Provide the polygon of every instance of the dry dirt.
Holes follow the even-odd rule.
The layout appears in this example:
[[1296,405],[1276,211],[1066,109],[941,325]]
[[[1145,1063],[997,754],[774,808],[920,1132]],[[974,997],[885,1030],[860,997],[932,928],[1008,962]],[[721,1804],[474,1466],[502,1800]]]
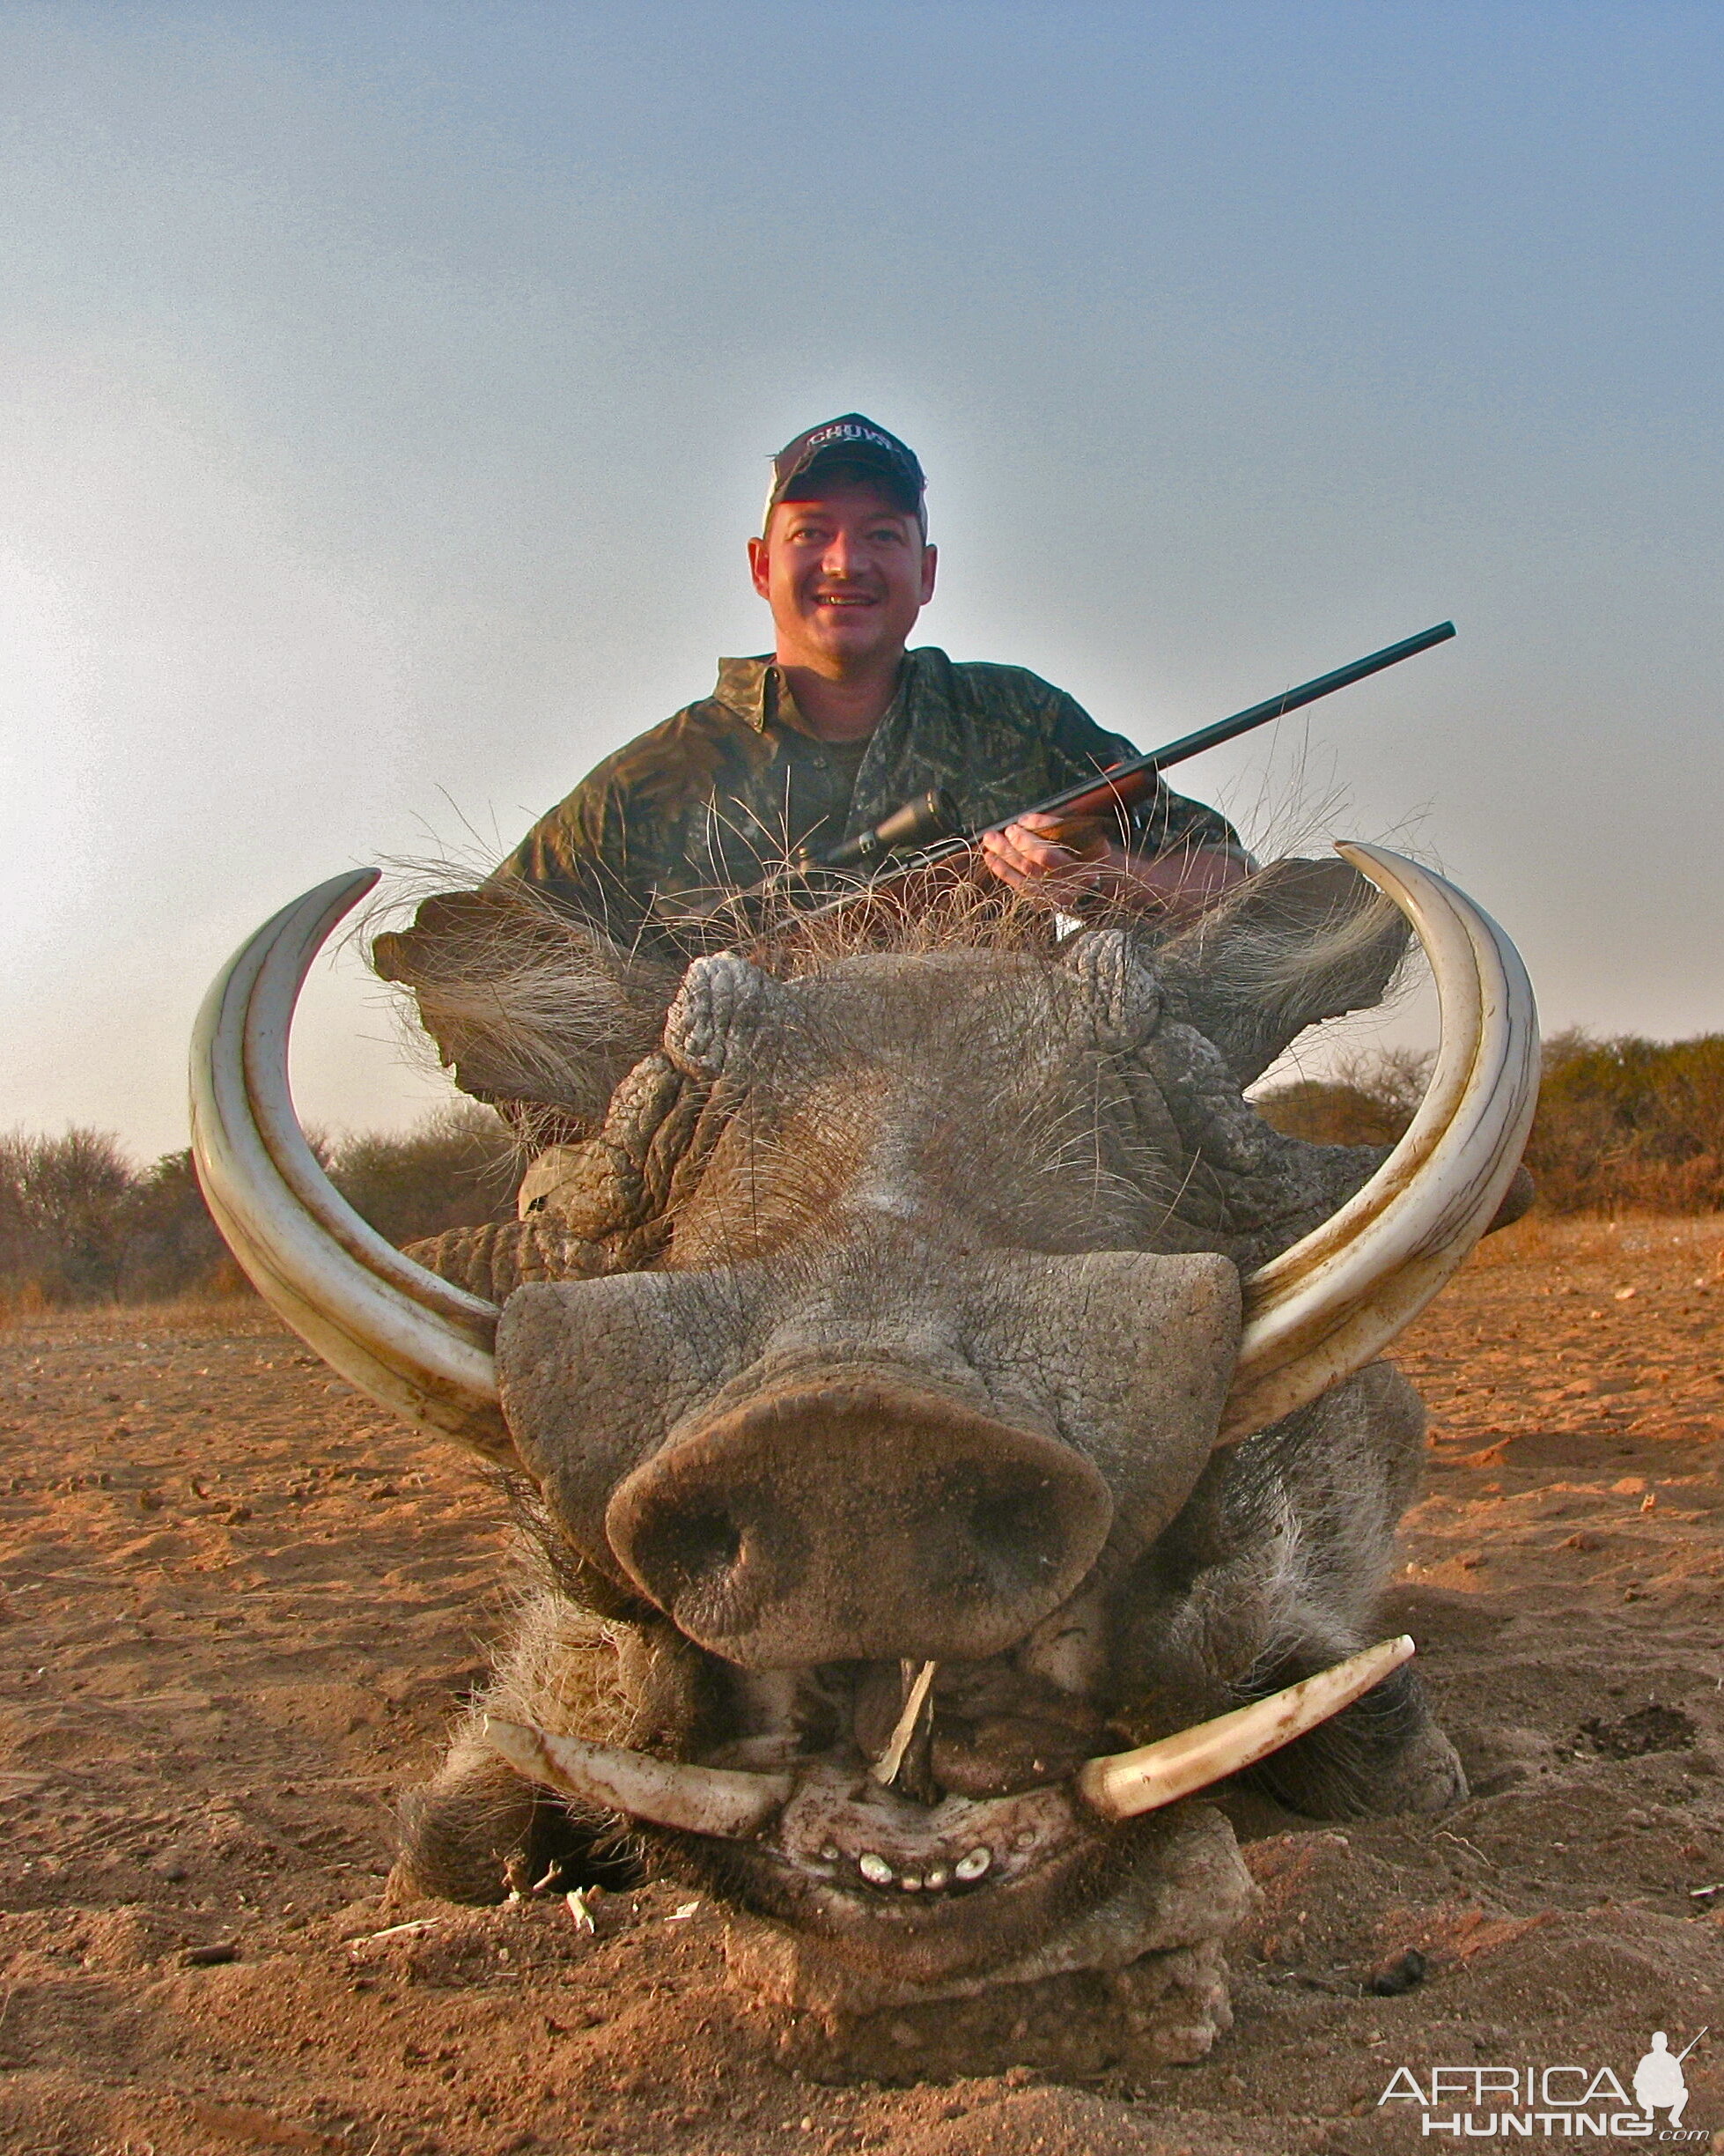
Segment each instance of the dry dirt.
[[[1405,1627],[1474,1780],[1473,1800],[1445,1818],[1327,1827],[1234,1807],[1264,1908],[1233,1954],[1237,2027],[1205,2062],[1136,2086],[1053,2086],[1023,2071],[940,2086],[822,2088],[794,2078],[722,1982],[716,1914],[665,1887],[598,1895],[589,1937],[558,1894],[479,1914],[389,1901],[390,1791],[431,1763],[450,1709],[480,1675],[518,1584],[500,1499],[446,1450],[402,1432],[246,1303],[15,1321],[0,1337],[0,2138],[7,2151],[168,2156],[254,2148],[405,2152],[897,2151],[910,2156],[1357,2152],[1458,2145],[1407,2101],[1379,2101],[1398,2069],[1606,2065],[1625,2082],[1654,2027],[1680,2047],[1724,2016],[1724,1221],[1520,1228],[1490,1244],[1402,1349],[1433,1410],[1431,1493],[1411,1516],[1386,1630]],[[1689,2128],[1724,2127],[1724,2025],[1691,2053]],[[1369,1988],[1414,1947],[1425,1977],[1392,1997]]]

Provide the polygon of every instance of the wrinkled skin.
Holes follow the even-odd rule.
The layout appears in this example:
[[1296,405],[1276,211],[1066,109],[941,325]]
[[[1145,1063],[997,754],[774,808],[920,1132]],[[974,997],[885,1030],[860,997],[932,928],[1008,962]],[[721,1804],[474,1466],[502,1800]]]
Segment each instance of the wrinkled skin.
[[[1240,1334],[1240,1276],[1336,1209],[1381,1156],[1278,1139],[1243,1104],[1239,1089],[1309,1020],[1375,997],[1399,948],[1393,931],[1333,937],[1334,875],[1267,912],[1260,898],[1153,956],[1120,932],[1082,933],[1054,953],[976,949],[837,956],[780,978],[726,954],[695,964],[669,1013],[652,1082],[692,1088],[709,1111],[698,1173],[685,1180],[649,1269],[524,1285],[507,1300],[497,1346],[504,1407],[562,1586],[534,1611],[488,1704],[501,1716],[717,1766],[789,1773],[795,1794],[754,1840],[645,1831],[654,1859],[737,1903],[927,1983],[1012,1964],[1038,1941],[1089,1934],[1164,1832],[1158,1817],[1105,1827],[1068,1786],[1086,1758],[1181,1729],[1325,1667],[1375,1637],[1374,1607],[1419,1467],[1424,1417],[1411,1388],[1380,1362],[1269,1430],[1219,1451],[1215,1437]],[[1464,1788],[1455,1756],[1404,1671],[1255,1771],[1282,1803],[1314,1816],[1443,1806]],[[494,1900],[506,1863],[615,1834],[516,1779],[483,1746],[475,1724],[459,1736],[441,1778],[409,1801],[405,1870],[431,1892]],[[608,1620],[623,1705],[606,1728],[570,1701],[575,1603]],[[932,1698],[890,1790],[867,1776],[899,1720],[908,1673],[936,1661]],[[591,1236],[591,1192],[577,1178],[543,1213]],[[619,1111],[577,1166],[621,1157]]]

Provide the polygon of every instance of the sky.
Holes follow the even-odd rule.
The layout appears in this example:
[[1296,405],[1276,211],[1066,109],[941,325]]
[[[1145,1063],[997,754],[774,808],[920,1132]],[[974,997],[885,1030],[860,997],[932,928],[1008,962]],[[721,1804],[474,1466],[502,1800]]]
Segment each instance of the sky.
[[[1720,364],[1724,11],[1713,4],[519,4],[18,5],[0,4],[0,1130],[111,1129],[142,1157],[184,1144],[185,1045],[203,987],[239,941],[290,897],[350,865],[433,858],[476,874],[605,753],[710,689],[717,659],[769,641],[743,561],[773,450],[806,425],[858,408],[910,440],[927,469],[941,584],[916,640],[1035,669],[1146,747],[1448,617],[1455,642],[1183,770],[1182,788],[1223,804],[1262,850],[1318,851],[1331,835],[1401,843],[1446,870],[1504,923],[1529,960],[1548,1027],[1679,1037],[1724,1028],[1724,612]],[[319,969],[302,1007],[294,1078],[304,1119],[327,1128],[399,1126],[445,1096],[350,949]]]

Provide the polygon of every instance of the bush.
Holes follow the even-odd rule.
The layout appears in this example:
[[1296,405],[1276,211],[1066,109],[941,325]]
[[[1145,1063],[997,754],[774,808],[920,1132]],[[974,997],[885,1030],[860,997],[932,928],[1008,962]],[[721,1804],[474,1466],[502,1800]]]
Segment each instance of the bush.
[[188,1148],[164,1156],[133,1180],[125,1200],[126,1245],[116,1290],[119,1298],[129,1302],[162,1300],[192,1290],[242,1286],[243,1281],[207,1210]]
[[[188,1149],[166,1155],[140,1171],[111,1134],[75,1127],[61,1136],[0,1136],[0,1306],[15,1312],[93,1301],[156,1301],[190,1292],[219,1292],[244,1286],[203,1200]],[[416,1129],[402,1134],[357,1133],[314,1146],[339,1190],[386,1238],[399,1244],[451,1228],[512,1216],[521,1166],[507,1129],[493,1112],[473,1103],[438,1110]]]
[[46,1302],[96,1300],[114,1295],[125,1253],[125,1203],[134,1175],[116,1140],[109,1134],[74,1126],[59,1138],[29,1140],[16,1134],[0,1141],[0,1275],[10,1283],[31,1283]]
[[[1708,1035],[1667,1045],[1628,1036],[1601,1041],[1573,1030],[1546,1041],[1539,1104],[1526,1154],[1543,1210],[1559,1214],[1631,1209],[1689,1214],[1724,1210],[1724,1035]],[[1334,1081],[1302,1081],[1274,1089],[1255,1104],[1268,1121],[1289,1134],[1330,1143],[1389,1144],[1402,1135],[1415,1111],[1428,1064],[1398,1052],[1350,1066]]]
[[1300,1080],[1276,1089],[1253,1104],[1273,1126],[1286,1134],[1318,1143],[1394,1145],[1410,1125],[1427,1082],[1433,1059],[1404,1049],[1352,1059],[1334,1081]]
[[513,1217],[522,1164],[509,1130],[494,1111],[475,1103],[457,1103],[431,1113],[416,1130],[402,1134],[355,1133],[334,1143],[328,1164],[332,1181],[360,1214],[397,1246],[454,1228]]
[[1572,1030],[1547,1043],[1541,1103],[1526,1157],[1550,1210],[1560,1212],[1632,1208],[1681,1213],[1724,1209],[1724,1035],[1713,1034],[1668,1045],[1627,1036],[1599,1042]]

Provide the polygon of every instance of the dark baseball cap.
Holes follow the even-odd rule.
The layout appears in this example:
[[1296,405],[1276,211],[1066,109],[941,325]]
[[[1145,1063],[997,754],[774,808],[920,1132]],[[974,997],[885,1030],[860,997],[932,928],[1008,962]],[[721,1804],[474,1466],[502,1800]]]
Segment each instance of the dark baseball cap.
[[875,474],[902,507],[917,517],[925,534],[925,476],[917,459],[904,443],[862,414],[851,412],[814,427],[793,439],[774,457],[772,484],[763,517],[763,531],[777,503],[792,497],[793,484],[829,462],[852,465]]

